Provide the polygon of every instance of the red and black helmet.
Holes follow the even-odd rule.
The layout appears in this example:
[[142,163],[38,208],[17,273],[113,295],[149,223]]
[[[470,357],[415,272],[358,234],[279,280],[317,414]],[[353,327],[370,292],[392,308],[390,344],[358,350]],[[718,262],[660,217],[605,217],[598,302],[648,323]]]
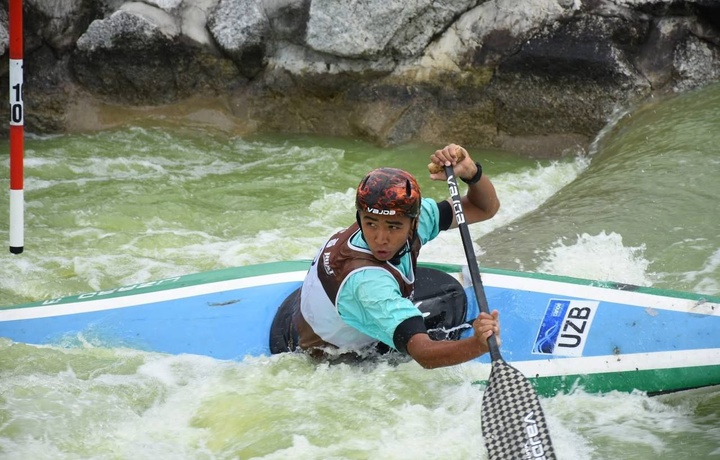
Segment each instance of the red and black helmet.
[[415,178],[409,173],[401,169],[389,168],[378,168],[368,173],[358,186],[356,197],[356,210],[381,215],[403,215],[413,219],[419,216],[421,202],[421,194],[419,186]]

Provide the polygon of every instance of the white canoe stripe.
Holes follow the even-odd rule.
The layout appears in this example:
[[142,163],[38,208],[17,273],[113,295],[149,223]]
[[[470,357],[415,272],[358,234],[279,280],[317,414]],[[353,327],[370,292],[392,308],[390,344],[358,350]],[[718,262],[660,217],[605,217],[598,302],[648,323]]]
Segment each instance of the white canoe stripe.
[[[129,307],[167,300],[173,300],[188,297],[256,286],[303,280],[307,270],[257,276],[155,291],[150,293],[112,297],[62,304],[51,304],[33,307],[0,310],[0,321],[8,321],[49,317]],[[484,285],[488,286],[549,294],[558,297],[575,297],[649,308],[720,316],[720,304],[637,292],[620,290],[548,280],[497,274],[485,273],[482,276]]]
[[642,353],[623,355],[612,355],[593,357],[560,358],[526,361],[508,362],[514,367],[523,373],[526,377],[531,378],[537,375],[545,377],[557,376],[590,374],[654,369],[663,369],[686,368],[700,366],[713,366],[720,365],[720,348],[703,349],[659,352]]
[[621,290],[549,280],[486,273],[482,275],[483,285],[488,286],[534,292],[544,293],[560,297],[567,296],[649,308],[710,315],[720,316],[720,303],[707,302],[625,290]]
[[129,307],[202,295],[251,287],[287,282],[302,281],[306,273],[306,269],[302,271],[279,273],[237,279],[176,288],[147,293],[61,304],[54,304],[32,307],[4,310],[0,310],[0,322],[51,317]]

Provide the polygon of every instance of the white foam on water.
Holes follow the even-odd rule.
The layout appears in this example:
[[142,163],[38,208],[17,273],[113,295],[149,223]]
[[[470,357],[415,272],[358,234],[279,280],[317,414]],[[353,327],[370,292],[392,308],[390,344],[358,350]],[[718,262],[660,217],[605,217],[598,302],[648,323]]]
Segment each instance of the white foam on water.
[[[6,367],[0,385],[4,418],[0,426],[0,451],[4,459],[84,459],[122,458],[138,460],[241,458],[281,459],[290,456],[300,459],[335,458],[436,458],[487,459],[482,434],[482,388],[470,382],[488,377],[488,366],[476,363],[429,371],[412,362],[394,365],[383,362],[365,365],[317,364],[300,353],[247,358],[243,361],[223,361],[192,355],[170,356],[131,350],[95,348],[87,344],[78,349],[24,346],[14,367]],[[674,396],[652,399],[642,394],[610,393],[603,395],[587,394],[578,388],[573,394],[541,399],[558,458],[588,459],[643,458],[673,455],[688,447],[674,446],[673,437],[696,438],[706,451],[716,435],[706,428],[718,420],[718,413],[701,419],[694,415],[698,407],[718,397],[716,392],[689,398]],[[0,344],[4,356],[18,346],[6,341]]]
[[720,247],[709,256],[700,270],[694,271],[689,271],[684,274],[684,280],[689,283],[694,284],[694,291],[710,293],[716,295],[720,295]]
[[[239,245],[253,254],[269,256],[272,261],[295,258],[312,258],[320,247],[331,234],[354,221],[354,209],[355,189],[348,189],[344,192],[336,191],[327,193],[309,204],[310,217],[290,218],[293,222],[293,228],[274,229],[260,231],[247,246],[241,243]],[[514,173],[502,173],[492,178],[502,202],[501,210],[492,220],[468,226],[473,239],[502,226],[537,208],[560,189],[576,178],[587,166],[588,160],[584,158],[578,158],[570,162],[551,162],[546,165],[538,164],[533,168]],[[420,261],[461,264],[466,263],[459,232],[455,230],[441,233],[437,239],[424,246],[420,256]],[[286,242],[288,248],[298,249],[288,254],[276,253],[282,248],[281,241]],[[476,253],[482,255],[482,249],[476,246]],[[443,195],[434,198],[441,201]]]
[[603,281],[613,281],[642,286],[652,286],[652,274],[648,273],[649,261],[644,258],[644,245],[637,247],[627,247],[623,245],[622,236],[613,232],[608,234],[603,231],[597,235],[581,234],[574,240],[558,239],[553,247],[537,251],[544,261],[538,267],[538,272]]
[[[500,210],[492,219],[468,226],[473,242],[474,250],[479,259],[483,254],[482,248],[475,243],[481,236],[514,221],[525,214],[538,208],[558,191],[577,178],[579,174],[587,168],[589,161],[586,157],[577,157],[571,162],[560,162],[554,161],[546,165],[537,164],[534,168],[518,172],[498,174],[492,180],[501,203]],[[447,231],[440,234],[436,239],[423,247],[420,260],[430,262],[465,264],[466,260],[462,247],[462,240],[458,231]]]
[[[415,364],[363,366],[319,366],[300,355],[250,358],[237,363],[192,356],[168,356],[125,350],[96,348],[80,340],[80,349],[10,345],[0,338],[0,457],[11,459],[86,459],[343,458],[486,458],[481,434],[482,390],[469,382],[487,378],[487,366],[474,363],[426,372]],[[39,155],[27,154],[27,210],[53,219],[29,226],[28,246],[21,258],[0,254],[0,290],[34,299],[113,287],[207,269],[294,258],[311,258],[328,235],[354,220],[354,189],[337,190],[328,179],[337,177],[345,150],[217,138],[204,133],[184,138],[159,130],[133,128],[117,133],[100,133]],[[542,400],[559,458],[610,460],[620,458],[707,458],[720,452],[718,389],[705,398],[671,397],[650,398],[642,394],[587,395],[581,391]],[[293,199],[291,186],[313,181],[312,193],[299,217],[269,219],[273,215],[258,213],[230,217],[253,229],[245,233],[213,232],[211,227],[227,224],[210,219],[198,228],[172,217],[192,210],[177,208],[163,216],[143,215],[143,228],[107,225],[87,210],[81,194],[73,209],[62,208],[63,200],[38,199],[41,193],[56,192],[70,200],[79,188],[120,184],[118,202],[144,182],[172,185],[168,191],[182,201],[201,191],[194,183],[213,185],[213,179],[231,172],[255,195],[278,190],[291,190],[277,197]],[[643,246],[626,247],[621,234],[604,232],[563,239],[537,251],[543,272],[651,286],[656,274],[650,273]],[[548,163],[510,173],[490,174],[503,204],[496,218],[470,227],[474,240],[537,209],[587,168],[587,158]],[[446,232],[422,251],[423,260],[465,263],[459,232]],[[686,280],[706,292],[716,292],[720,251],[713,251],[699,269],[685,272]],[[211,191],[223,212],[232,212],[231,187]],[[158,209],[165,203],[148,200],[147,209]],[[120,216],[120,222],[131,224],[134,216]],[[69,153],[76,146],[84,152],[80,157]],[[254,174],[257,170],[274,171],[264,177]],[[47,135],[48,144],[64,139]],[[101,215],[113,209],[109,200]],[[7,167],[0,166],[6,185]]]
[[202,448],[204,430],[193,427],[191,421],[195,411],[202,404],[202,395],[209,393],[227,363],[208,358],[195,356],[168,356],[117,349],[111,350],[94,348],[86,344],[82,349],[63,350],[49,347],[28,348],[22,357],[31,368],[19,365],[16,369],[17,375],[5,374],[0,383],[3,396],[2,410],[8,416],[0,426],[0,457],[15,459],[63,459],[84,458],[173,459],[214,458],[214,454]]
[[[360,366],[316,364],[303,355],[246,358],[243,362],[223,361],[191,355],[171,356],[128,350],[95,348],[85,342],[81,349],[24,346],[21,355],[25,365],[16,360],[0,382],[7,423],[0,425],[0,446],[10,459],[107,458],[111,453],[119,458],[148,459],[246,458],[280,459],[292,452],[294,458],[425,458],[429,457],[486,458],[482,437],[482,389],[470,382],[487,378],[487,366],[475,363],[431,371],[422,370],[415,362],[394,366],[384,363]],[[712,440],[712,433],[702,435],[702,427],[691,415],[703,398],[652,400],[641,394],[588,395],[579,390],[572,394],[542,400],[558,458],[603,459],[617,458],[612,452],[625,452],[627,458],[648,458],[641,453],[668,453],[668,436],[675,431]],[[3,342],[3,357],[19,345]]]
[[[681,458],[701,458],[699,452],[707,452],[709,447],[717,437],[717,433],[703,433],[707,428],[707,424],[711,424],[718,420],[717,414],[705,420],[695,416],[698,405],[707,402],[701,399],[689,399],[682,393],[665,397],[648,398],[644,393],[631,393],[611,392],[604,394],[589,394],[579,390],[571,394],[558,395],[545,401],[544,406],[550,413],[560,418],[564,427],[572,427],[575,434],[587,439],[592,439],[592,450],[604,452],[603,459],[626,458],[648,459],[657,458],[670,458],[682,451]],[[685,404],[677,404],[672,401],[676,397]],[[693,447],[691,439],[697,439],[697,446]],[[595,453],[592,458],[598,458]]]

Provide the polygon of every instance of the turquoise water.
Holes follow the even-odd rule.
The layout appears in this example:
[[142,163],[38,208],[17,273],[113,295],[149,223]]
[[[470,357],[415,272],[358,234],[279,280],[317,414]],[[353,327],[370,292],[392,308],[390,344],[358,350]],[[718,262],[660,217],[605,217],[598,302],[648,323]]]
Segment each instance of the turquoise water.
[[[380,165],[406,168],[417,174],[425,197],[445,198],[446,183],[429,181],[424,169],[435,146],[413,145],[384,150],[356,140],[302,136],[238,137],[204,127],[169,127],[137,122],[121,129],[91,134],[42,137],[28,135],[26,142],[26,205],[25,252],[18,256],[0,252],[0,306],[108,288],[182,274],[269,261],[311,258],[327,234],[352,222],[354,187],[365,172]],[[396,367],[382,363],[368,367],[317,366],[296,355],[249,358],[239,363],[194,356],[167,356],[124,349],[35,347],[0,340],[0,459],[173,459],[298,458],[302,459],[409,458],[486,458],[480,428],[482,391],[469,383],[487,376],[482,365],[468,364],[429,372],[410,362]],[[503,207],[494,219],[471,227],[480,265],[614,281],[715,295],[720,294],[719,174],[720,86],[640,107],[613,120],[585,156],[539,161],[504,152],[469,149],[495,184]],[[562,459],[720,459],[720,392],[717,388],[652,398],[642,394],[592,395],[579,391],[543,400],[557,452]],[[460,234],[449,232],[426,247],[421,258],[426,261],[464,263]],[[0,188],[8,189],[8,165],[0,164]],[[8,216],[8,199],[0,201],[0,216]],[[1,225],[0,241],[8,241],[8,225]]]

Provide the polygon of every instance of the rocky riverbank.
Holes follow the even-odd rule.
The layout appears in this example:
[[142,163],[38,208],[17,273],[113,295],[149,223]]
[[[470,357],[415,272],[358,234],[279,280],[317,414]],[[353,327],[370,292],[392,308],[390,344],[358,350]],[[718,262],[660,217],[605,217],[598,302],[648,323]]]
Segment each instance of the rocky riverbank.
[[[207,123],[241,134],[260,132],[311,133],[360,137],[384,145],[418,141],[441,144],[449,140],[474,145],[503,148],[533,155],[559,155],[584,149],[615,111],[653,98],[705,86],[720,79],[720,4],[713,0],[424,0],[89,0],[24,0],[25,30],[24,98],[27,130],[38,134],[109,128],[143,116],[181,123]],[[0,75],[8,85],[7,0],[3,0],[4,8],[0,20]]]

